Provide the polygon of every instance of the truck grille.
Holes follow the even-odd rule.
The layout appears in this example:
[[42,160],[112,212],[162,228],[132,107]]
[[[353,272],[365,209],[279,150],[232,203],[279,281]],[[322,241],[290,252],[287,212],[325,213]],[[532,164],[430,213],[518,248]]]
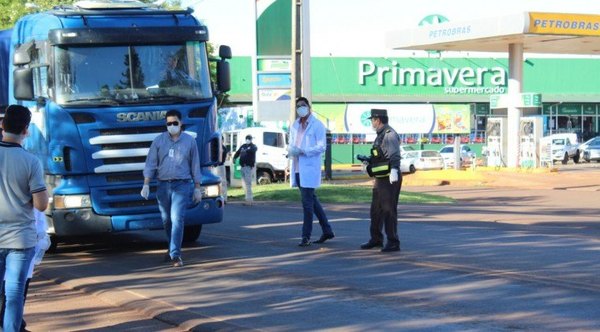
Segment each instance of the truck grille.
[[123,182],[127,182],[134,181],[138,182],[143,180],[144,179],[143,174],[140,170],[139,172],[117,173],[110,174],[106,176],[106,180],[108,183]]
[[[98,174],[107,173],[119,173],[141,171],[144,167],[151,143],[156,137],[165,131],[165,126],[138,127],[110,128],[98,130],[99,135],[89,139],[89,143],[100,148],[92,154],[92,159],[98,161],[100,165],[95,166],[94,172]],[[185,131],[194,138],[198,135],[194,132]]]

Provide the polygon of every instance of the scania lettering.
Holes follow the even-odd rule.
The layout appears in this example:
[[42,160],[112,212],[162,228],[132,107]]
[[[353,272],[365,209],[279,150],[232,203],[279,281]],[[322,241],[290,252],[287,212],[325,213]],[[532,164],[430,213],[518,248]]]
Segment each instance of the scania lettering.
[[118,113],[117,116],[117,121],[121,122],[132,121],[140,121],[157,120],[161,120],[165,118],[167,111],[156,111],[152,112],[140,112]]
[[[221,136],[217,129],[216,94],[230,90],[229,65],[225,60],[232,57],[229,47],[221,45],[216,65],[217,71],[215,84],[211,83],[207,50],[208,29],[192,16],[192,10],[167,10],[135,1],[80,1],[71,6],[60,6],[46,12],[27,15],[18,20],[9,36],[10,57],[1,63],[2,69],[8,71],[8,77],[3,77],[2,84],[9,97],[0,103],[19,103],[32,110],[33,120],[24,147],[42,159],[52,200],[47,215],[54,244],[62,237],[134,230],[159,229],[163,227],[155,196],[157,183],[151,183],[151,192],[148,201],[140,197],[146,156],[153,139],[165,131],[165,113],[174,108],[181,112],[185,131],[196,139],[201,161],[203,199],[199,204],[189,203],[185,221],[184,241],[195,241],[201,233],[202,225],[221,222],[223,217],[223,199],[220,192],[220,178],[212,174],[211,168],[220,163]],[[170,75],[175,71],[186,73],[175,79]]]

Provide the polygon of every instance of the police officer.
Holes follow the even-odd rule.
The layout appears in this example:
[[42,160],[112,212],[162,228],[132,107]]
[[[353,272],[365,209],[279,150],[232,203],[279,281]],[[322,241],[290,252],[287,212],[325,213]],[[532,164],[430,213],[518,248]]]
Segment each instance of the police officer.
[[[389,252],[400,251],[400,243],[397,228],[397,207],[402,181],[400,169],[400,144],[398,135],[395,130],[388,125],[387,109],[371,109],[371,114],[369,118],[377,136],[373,144],[369,164],[367,168],[369,175],[375,178],[370,211],[371,222],[370,227],[370,240],[361,245],[361,249],[370,249],[382,247],[381,252]],[[383,247],[383,240],[382,229],[386,229],[387,243]]]

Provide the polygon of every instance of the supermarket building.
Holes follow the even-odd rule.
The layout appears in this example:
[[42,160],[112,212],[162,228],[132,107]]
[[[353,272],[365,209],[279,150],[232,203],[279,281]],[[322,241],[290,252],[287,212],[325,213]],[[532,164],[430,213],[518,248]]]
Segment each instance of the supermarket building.
[[[336,56],[314,52],[311,58],[312,93],[313,109],[335,136],[338,143],[355,142],[373,134],[366,117],[369,109],[375,107],[388,109],[391,123],[403,137],[405,143],[423,142],[443,144],[459,134],[464,142],[484,142],[487,119],[497,114],[490,107],[490,96],[507,93],[509,64],[507,53],[417,52],[398,52],[398,56],[388,54],[359,56]],[[543,118],[544,133],[576,132],[582,141],[600,133],[600,58],[593,56],[541,55],[524,53],[522,92],[531,92],[531,113]],[[262,1],[263,7],[257,14],[254,54],[235,56],[232,60],[232,88],[229,99],[233,104],[251,109],[250,115],[264,124],[266,119],[258,114],[259,110],[252,109],[253,100],[272,101],[289,99],[289,61],[284,57],[290,54],[291,34],[285,23],[291,21],[291,1],[283,0]],[[433,18],[439,22],[448,21],[444,16],[435,14],[419,18],[415,26]],[[320,37],[319,28],[313,26],[311,36],[313,42]],[[357,42],[355,47],[360,48],[362,43]],[[458,30],[450,33],[462,33]]]

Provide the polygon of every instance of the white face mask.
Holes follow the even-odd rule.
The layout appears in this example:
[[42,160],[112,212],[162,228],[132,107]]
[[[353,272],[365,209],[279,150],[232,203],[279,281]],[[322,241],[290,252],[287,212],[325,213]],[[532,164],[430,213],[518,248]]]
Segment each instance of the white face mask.
[[250,144],[253,142],[249,139],[246,139],[246,144]]
[[296,111],[299,117],[305,117],[309,112],[309,108],[306,106],[299,106]]
[[172,135],[176,135],[180,132],[180,128],[179,126],[171,125],[172,126],[167,126],[167,128],[168,132]]

